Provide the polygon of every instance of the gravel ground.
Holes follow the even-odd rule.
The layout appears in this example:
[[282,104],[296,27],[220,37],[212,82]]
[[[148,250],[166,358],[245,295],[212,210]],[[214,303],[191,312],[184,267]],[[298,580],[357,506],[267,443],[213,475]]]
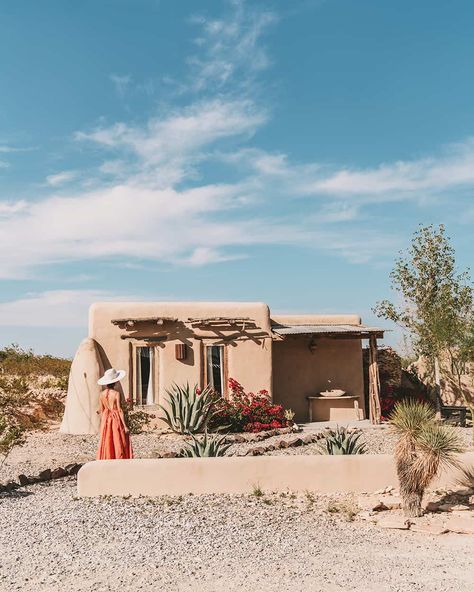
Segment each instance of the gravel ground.
[[[76,462],[86,462],[95,458],[99,436],[70,435],[58,433],[57,428],[46,432],[34,432],[29,435],[26,444],[13,450],[0,471],[0,482],[5,482],[11,479],[16,479],[20,473],[31,474],[37,474],[43,469],[54,468]],[[177,451],[182,447],[183,439],[175,434],[162,434],[158,432],[151,432],[132,436],[134,451],[136,458],[149,458],[154,456],[156,452]],[[393,452],[395,439],[388,428],[365,428],[361,439],[367,444],[368,452],[378,454]],[[287,434],[272,437],[260,442],[233,445],[229,450],[228,454],[243,455],[251,447],[257,447],[277,442],[283,439],[292,440],[299,434]],[[314,454],[318,452],[318,444],[302,446],[278,450],[266,453],[271,455],[292,454]],[[472,433],[470,428],[456,428],[465,442],[468,448],[472,449],[471,441]]]
[[351,507],[351,498],[322,496],[314,497],[276,494],[228,496],[186,496],[177,498],[133,499],[77,499],[74,478],[32,486],[19,492],[0,495],[0,590],[92,592],[126,590],[206,591],[211,592],[252,590],[287,592],[381,591],[472,592],[474,581],[472,566],[474,537],[453,535],[435,537],[407,531],[388,531],[358,520],[349,523],[346,512],[328,513],[328,507]]

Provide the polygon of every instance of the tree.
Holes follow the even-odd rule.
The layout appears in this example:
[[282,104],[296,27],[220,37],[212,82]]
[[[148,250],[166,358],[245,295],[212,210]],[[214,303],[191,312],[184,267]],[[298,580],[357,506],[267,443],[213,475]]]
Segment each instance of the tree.
[[466,338],[466,327],[472,325],[473,313],[473,290],[468,270],[459,273],[456,267],[455,252],[445,232],[445,226],[421,226],[414,234],[408,253],[401,253],[390,275],[392,289],[399,294],[401,301],[398,305],[385,300],[376,304],[374,311],[378,316],[393,321],[409,332],[416,355],[423,357],[428,362],[429,378],[435,387],[437,404],[440,405],[441,383],[440,359],[448,352],[460,351],[461,345]]
[[457,433],[451,428],[440,424],[435,421],[435,413],[429,405],[421,402],[406,400],[397,404],[389,421],[398,438],[395,448],[395,458],[400,487],[400,492],[404,512],[407,517],[417,517],[422,515],[422,501],[425,490],[442,468],[459,467],[457,454],[463,452],[463,445]]

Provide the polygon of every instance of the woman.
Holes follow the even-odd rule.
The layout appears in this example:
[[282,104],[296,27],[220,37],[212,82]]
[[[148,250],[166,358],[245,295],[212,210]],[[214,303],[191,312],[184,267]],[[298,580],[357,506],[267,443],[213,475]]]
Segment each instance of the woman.
[[119,459],[128,459],[133,458],[133,454],[129,431],[125,421],[124,413],[121,404],[120,393],[114,388],[116,383],[120,381],[126,374],[123,370],[118,371],[112,368],[105,372],[104,376],[98,380],[98,384],[105,387],[99,398],[100,407],[98,413],[101,413],[100,433],[100,437],[96,460]]

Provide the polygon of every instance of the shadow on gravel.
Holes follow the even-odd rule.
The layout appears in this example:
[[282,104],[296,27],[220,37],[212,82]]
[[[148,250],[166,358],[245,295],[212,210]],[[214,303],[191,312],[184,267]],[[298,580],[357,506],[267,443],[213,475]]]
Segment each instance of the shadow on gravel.
[[5,499],[23,498],[32,495],[34,495],[34,493],[30,491],[21,491],[15,490],[13,491],[0,493],[0,500]]

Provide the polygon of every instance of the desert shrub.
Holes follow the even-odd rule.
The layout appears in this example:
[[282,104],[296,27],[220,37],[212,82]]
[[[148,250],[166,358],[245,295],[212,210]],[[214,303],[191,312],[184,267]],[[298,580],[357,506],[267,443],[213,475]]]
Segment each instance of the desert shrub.
[[128,403],[125,412],[126,418],[126,422],[131,434],[134,435],[141,434],[148,427],[150,423],[155,417],[155,415],[142,410],[133,408],[133,403]]
[[198,438],[191,434],[192,440],[191,442],[187,442],[180,453],[180,457],[220,457],[225,456],[226,451],[230,448],[231,444],[225,444],[225,436],[220,437],[214,436],[209,437],[207,431],[205,431],[202,437]]
[[216,397],[215,393],[208,387],[202,390],[195,386],[192,388],[187,384],[183,387],[175,384],[172,389],[167,391],[168,397],[168,406],[159,405],[164,414],[163,419],[174,432],[182,434],[190,434],[205,430],[214,412],[214,408]]
[[397,404],[390,420],[392,427],[398,438],[395,449],[395,458],[404,512],[409,517],[422,516],[422,501],[424,492],[442,467],[458,467],[458,461],[456,454],[463,451],[463,446],[458,435],[452,428],[441,425],[435,421],[435,409],[426,403],[412,400],[406,400]]
[[336,455],[344,455],[365,454],[367,450],[366,445],[358,440],[362,436],[361,432],[349,432],[346,428],[337,426],[336,429],[328,431],[319,447],[321,454]]
[[17,344],[13,344],[0,350],[0,373],[8,375],[13,375],[21,377],[32,376],[50,376],[68,381],[67,380],[71,365],[71,361],[67,359],[46,355],[36,355],[32,349],[24,350]]
[[228,399],[220,398],[214,404],[215,410],[209,426],[214,428],[226,428],[233,432],[238,432],[242,431],[253,432],[286,427],[293,424],[291,414],[286,413],[282,405],[271,403],[267,390],[261,390],[257,393],[245,393],[244,389],[240,383],[231,377],[228,384],[230,393]]

